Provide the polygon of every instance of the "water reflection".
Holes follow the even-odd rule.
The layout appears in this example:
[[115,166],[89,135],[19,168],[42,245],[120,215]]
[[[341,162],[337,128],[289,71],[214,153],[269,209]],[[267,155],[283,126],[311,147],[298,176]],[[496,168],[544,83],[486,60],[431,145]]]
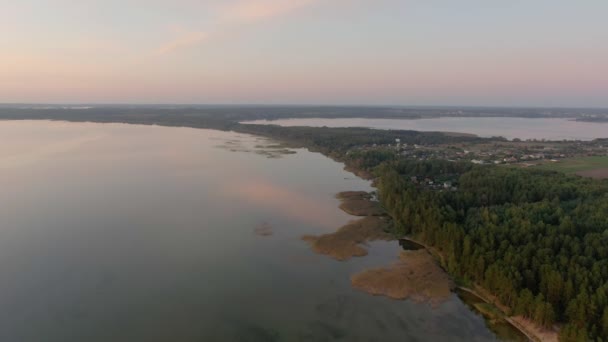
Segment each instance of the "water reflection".
[[399,242],[399,246],[404,250],[419,250],[424,249],[426,248],[422,245],[415,242],[411,240],[405,239],[400,239]]
[[248,123],[267,124],[272,124],[284,126],[291,126],[364,127],[380,129],[394,129],[424,131],[454,132],[474,134],[483,137],[501,136],[510,139],[517,138],[521,139],[572,140],[592,140],[596,138],[608,138],[608,123],[598,123],[574,121],[568,119],[550,118],[535,119],[502,117],[487,118],[489,117],[473,118],[468,117],[454,118],[445,117],[441,118],[408,120],[404,119],[370,119],[364,118],[330,119],[315,118],[307,119],[286,119],[270,121],[262,120],[252,121]]
[[[427,340],[482,341],[495,339],[482,320],[455,297],[437,308],[365,295],[351,289],[349,276],[367,267],[390,263],[398,252],[398,244],[371,244],[368,257],[342,263],[314,254],[300,239],[300,235],[327,233],[353,218],[337,209],[339,203],[333,195],[346,190],[370,191],[369,183],[342,171],[342,166],[322,156],[302,150],[279,159],[269,159],[254,153],[232,153],[213,147],[221,140],[240,140],[255,148],[256,138],[226,132],[148,126],[20,121],[0,123],[0,162],[51,146],[53,153],[30,163],[13,163],[13,167],[0,169],[0,277],[0,341],[127,341],[304,340]],[[271,238],[261,238],[251,233],[254,225],[267,221],[276,231]]]
[[327,205],[327,203],[320,202],[312,196],[308,196],[262,179],[249,179],[247,180],[236,180],[228,185],[226,189],[227,194],[236,196],[251,206],[257,207],[271,211],[275,211],[280,215],[286,215],[295,220],[305,223],[332,229],[336,229],[336,220],[334,219],[336,208]]
[[[267,139],[259,138],[252,139],[243,138],[242,136],[237,139],[231,139],[227,140],[217,139],[221,141],[220,145],[215,145],[215,147],[227,150],[231,152],[236,152],[255,153],[272,159],[276,158],[280,158],[286,155],[298,153],[296,151],[285,146],[271,141]],[[252,141],[256,143],[255,145],[250,144]]]

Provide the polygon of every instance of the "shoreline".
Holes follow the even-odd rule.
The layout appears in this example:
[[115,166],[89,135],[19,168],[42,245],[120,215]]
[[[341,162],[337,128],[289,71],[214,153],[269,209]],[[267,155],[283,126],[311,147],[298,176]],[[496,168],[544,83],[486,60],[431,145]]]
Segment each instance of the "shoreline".
[[[339,208],[348,214],[361,217],[357,220],[352,221],[339,228],[336,232],[318,236],[305,235],[301,238],[312,246],[313,251],[333,258],[339,261],[345,261],[353,257],[362,257],[367,255],[367,250],[361,245],[367,242],[376,240],[399,241],[403,240],[416,245],[425,251],[451,283],[449,292],[458,295],[457,291],[464,291],[474,296],[499,311],[503,316],[499,317],[504,323],[530,341],[538,342],[543,341],[558,341],[557,332],[551,331],[550,336],[544,335],[540,329],[528,328],[513,316],[508,316],[502,308],[477,291],[461,285],[452,279],[445,266],[446,261],[440,251],[410,236],[397,237],[389,233],[392,238],[385,238],[372,235],[377,234],[377,230],[370,235],[369,231],[359,236],[360,232],[355,232],[357,239],[347,238],[347,246],[343,245],[344,241],[338,241],[337,253],[332,248],[326,249],[315,244],[324,238],[332,238],[343,233],[364,220],[388,218],[389,223],[385,223],[384,228],[388,227],[393,218],[385,209],[379,217],[377,206],[384,209],[379,201],[373,201],[378,206],[363,205],[359,202],[372,202],[371,193],[363,191],[342,191],[334,196],[342,202]],[[354,288],[374,296],[379,295],[395,300],[402,300],[407,299],[422,302],[428,302],[435,306],[441,302],[441,298],[432,295],[419,293],[411,289],[416,287],[412,279],[405,280],[409,285],[403,285],[404,278],[401,272],[405,272],[404,261],[407,257],[402,250],[398,259],[391,264],[386,266],[363,270],[351,276],[351,284]],[[364,177],[341,161],[334,160],[343,164],[345,171],[353,173],[357,177],[373,182],[373,178],[369,172],[361,172],[368,177]],[[487,326],[491,331],[490,319],[472,304],[470,310],[482,315]],[[364,208],[362,210],[354,210],[344,203],[354,201],[356,209]],[[392,287],[386,283],[396,282],[402,282],[402,287]],[[374,275],[380,275],[380,278],[384,278],[387,282],[378,281]],[[346,247],[346,254],[342,253],[343,247]],[[371,225],[376,226],[378,222]],[[465,301],[459,297],[461,301]]]
[[425,249],[405,250],[400,252],[399,258],[390,265],[366,269],[351,276],[351,284],[353,288],[372,295],[382,296],[397,300],[404,300],[408,299],[417,302],[429,303],[432,307],[436,307],[450,298],[454,284],[449,276],[437,263],[436,259]]
[[[351,275],[350,279],[352,288],[376,296],[383,296],[397,300],[403,300],[407,299],[417,302],[427,302],[434,307],[449,299],[455,284],[447,273],[438,263],[435,257],[426,249],[422,247],[401,250],[397,259],[385,266],[367,268]],[[343,191],[334,196],[342,202],[339,208],[349,214],[360,218],[346,224],[334,232],[317,236],[303,235],[302,239],[310,244],[314,252],[328,256],[339,261],[345,261],[355,257],[363,257],[368,254],[365,243],[379,240],[392,241],[398,240],[393,233],[388,232],[391,225],[391,218],[378,201],[373,199],[373,193],[362,191]]]
[[300,238],[307,242],[316,253],[322,254],[333,258],[339,261],[344,261],[354,257],[360,257],[368,254],[365,244],[369,242],[381,240],[390,241],[394,239],[394,236],[388,232],[391,222],[390,217],[377,201],[372,201],[372,195],[365,191],[344,191],[336,194],[334,197],[342,201],[338,208],[350,215],[357,217],[357,219],[348,222],[333,232],[316,236],[312,235],[305,235]]
[[[543,341],[540,336],[535,335],[533,332],[529,331],[524,327],[520,325],[509,316],[508,316],[498,307],[483,295],[476,291],[467,287],[462,286],[458,285],[454,290],[465,292],[477,298],[486,304],[490,305],[494,308],[498,309],[505,317],[499,317],[498,319],[502,320],[511,326],[515,330],[516,330],[522,334],[531,341],[537,342],[541,342]],[[480,313],[485,317],[485,315],[479,309],[475,309]]]
[[[552,341],[558,342],[557,332],[553,331],[541,331],[541,329],[534,327],[528,328],[514,316],[508,316],[500,303],[497,304],[478,291],[462,285],[456,284],[453,292],[455,293],[459,290],[470,294],[476,297],[485,303],[500,311],[504,317],[499,318],[503,320],[513,328],[525,336],[531,341],[537,342]],[[401,240],[405,240],[420,246],[429,252],[439,263],[444,271],[449,274],[445,268],[443,255],[434,248],[423,243],[411,237],[406,236],[399,239]],[[477,309],[474,310],[478,312],[485,317],[481,311]]]
[[[427,302],[434,306],[440,304],[446,297],[441,285],[434,291],[426,290],[431,285],[446,280],[450,292],[458,295],[458,291],[466,292],[500,312],[500,316],[495,318],[498,322],[502,322],[515,332],[531,341],[557,341],[557,333],[553,334],[555,338],[550,339],[536,331],[527,328],[513,316],[507,316],[504,310],[478,291],[456,283],[445,268],[445,259],[440,251],[410,236],[397,237],[384,231],[393,219],[386,210],[379,217],[376,205],[362,205],[362,202],[373,202],[380,206],[378,202],[372,201],[371,193],[363,191],[343,191],[334,196],[342,202],[339,208],[349,214],[360,218],[348,223],[332,233],[316,236],[305,235],[301,239],[309,243],[314,252],[325,255],[339,261],[346,261],[353,257],[365,257],[368,251],[364,247],[364,243],[376,240],[399,241],[406,241],[413,244],[426,254],[426,258],[419,252],[408,250],[402,251],[398,259],[389,265],[367,269],[351,275],[351,287],[374,296],[382,296],[395,300],[412,300],[418,302]],[[488,329],[492,330],[491,319],[471,303],[469,308],[483,317]],[[435,272],[427,272],[433,275],[427,278],[417,271],[421,268],[431,270],[434,263],[439,270]],[[355,209],[343,204],[354,201]],[[383,232],[379,234],[378,227],[382,227]],[[467,302],[459,296],[460,301]],[[389,222],[384,221],[387,217]]]
[[[454,287],[449,291],[456,294],[458,290],[466,292],[476,297],[485,303],[500,311],[503,316],[499,318],[506,323],[510,327],[524,336],[531,341],[537,342],[546,341],[558,342],[557,332],[553,331],[542,331],[541,333],[539,328],[530,329],[520,322],[516,316],[508,316],[502,307],[496,304],[476,290],[454,283]],[[447,276],[451,276],[445,267],[445,258],[437,249],[409,236],[404,236],[399,238],[395,238],[396,241],[404,240],[414,244],[425,250]],[[361,288],[365,286],[352,284],[352,286],[372,295],[382,295],[395,300],[411,299],[420,301],[420,295],[397,296],[375,291],[368,291]],[[396,262],[391,265],[384,267],[365,270],[351,276],[351,282],[354,277],[365,276],[366,273],[375,272],[388,272],[392,267],[393,270],[399,270],[399,263],[403,256],[401,256]],[[355,197],[359,199],[363,198],[369,200],[367,192],[346,191],[336,194],[336,198],[340,199],[344,202]],[[483,316],[489,329],[489,319],[477,308],[472,309]],[[429,295],[425,300],[434,303],[438,301]],[[384,213],[392,221],[393,217],[387,212]],[[346,210],[341,205],[340,209],[352,215],[354,215]],[[390,286],[385,286],[384,293]],[[357,256],[365,256],[366,254]],[[351,171],[345,168],[346,171]]]
[[[300,146],[306,148],[312,152],[318,152],[329,158],[341,163],[345,166],[345,170],[353,173],[357,176],[359,176],[354,170],[350,170],[346,169],[347,166],[345,162],[336,159],[320,151],[311,148],[306,146]],[[186,125],[180,125],[179,127],[190,127],[195,129],[199,129],[222,130],[217,128],[211,127],[194,127]],[[239,133],[243,133],[268,138],[269,136],[250,132],[239,132],[237,129],[233,132]],[[120,123],[129,124],[150,125],[150,123],[140,122],[118,122]],[[92,120],[88,120],[85,122],[100,123],[115,123],[114,121],[104,122],[99,122]],[[73,120],[57,119],[46,119],[52,121],[67,121],[69,122]],[[271,140],[272,139],[277,141],[286,140],[284,139],[270,136]],[[169,125],[160,123],[154,123],[154,125],[163,126],[167,126],[171,127],[173,125]],[[440,259],[443,264],[443,257],[439,252]],[[366,179],[368,177],[360,177]],[[32,120],[39,120],[37,119],[29,119]],[[517,329],[521,331],[520,327]],[[367,173],[366,171],[361,171]]]

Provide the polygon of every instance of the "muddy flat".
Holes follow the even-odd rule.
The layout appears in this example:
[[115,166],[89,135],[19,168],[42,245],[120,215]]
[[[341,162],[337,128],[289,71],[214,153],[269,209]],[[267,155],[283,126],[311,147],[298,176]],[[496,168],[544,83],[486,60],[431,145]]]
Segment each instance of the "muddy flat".
[[329,256],[337,260],[343,261],[355,257],[363,256],[367,255],[367,249],[362,244],[373,241],[380,240],[393,240],[392,236],[386,232],[389,225],[387,217],[369,216],[349,223],[333,233],[317,236],[306,235],[302,237],[303,240],[309,242],[315,252]]
[[254,234],[258,236],[270,236],[274,234],[273,228],[269,223],[265,222],[259,224],[254,227]]
[[402,251],[399,260],[387,267],[368,269],[351,277],[351,282],[354,288],[364,291],[373,295],[381,295],[396,299],[410,299],[423,302],[427,301],[434,305],[441,303],[450,297],[453,285],[449,277],[426,250]]
[[339,207],[348,214],[356,216],[382,216],[386,215],[386,211],[382,207],[379,202],[372,200],[371,194],[363,191],[348,191],[346,192],[342,192],[336,195],[336,198],[340,199],[342,202]]

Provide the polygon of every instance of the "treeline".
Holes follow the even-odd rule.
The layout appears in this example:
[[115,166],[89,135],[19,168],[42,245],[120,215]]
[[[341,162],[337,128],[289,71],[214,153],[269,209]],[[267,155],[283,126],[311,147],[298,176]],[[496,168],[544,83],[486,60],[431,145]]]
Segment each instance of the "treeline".
[[[438,249],[444,257],[445,266],[451,274],[465,282],[478,284],[492,293],[516,315],[522,315],[547,328],[558,322],[564,324],[559,337],[565,341],[608,341],[608,183],[556,173],[504,167],[480,166],[442,161],[416,161],[394,160],[384,164],[377,169],[380,180],[378,184],[381,200],[394,217],[396,234],[412,234],[425,243]],[[412,177],[439,177],[448,175],[457,176],[458,190],[436,191],[412,181]]]
[[[0,119],[11,120],[27,119],[60,120],[78,122],[119,123],[204,128],[260,135],[288,142],[299,147],[306,147],[341,160],[349,149],[377,145],[396,144],[396,139],[400,139],[402,143],[423,145],[468,142],[485,142],[491,140],[472,136],[452,136],[435,132],[424,132],[397,130],[379,130],[364,128],[293,127],[284,127],[273,125],[264,125],[242,124],[238,121],[257,119],[304,117],[348,117],[359,117],[385,111],[389,113],[394,111],[390,108],[358,107],[256,107],[216,106],[191,107],[183,106],[170,107],[164,106],[104,106],[87,109],[64,109],[60,108],[40,109],[0,108]],[[504,139],[498,138],[492,141],[504,141]]]
[[89,117],[92,121],[105,120],[109,117],[117,117],[125,115],[134,116],[162,116],[179,117],[183,115],[205,118],[215,117],[235,121],[266,119],[305,118],[382,118],[405,119],[448,117],[526,117],[530,118],[557,117],[571,118],[576,117],[583,120],[600,120],[606,117],[605,110],[594,109],[523,108],[459,107],[409,107],[371,106],[277,106],[249,105],[89,105],[70,106],[52,105],[0,104],[0,118],[27,118],[70,117],[77,120],[83,117]]
[[305,147],[312,151],[321,153],[345,164],[349,170],[364,178],[371,178],[369,171],[383,163],[399,159],[396,146],[398,140],[400,144],[417,145],[445,145],[463,143],[478,143],[504,141],[504,138],[483,138],[472,136],[456,136],[435,132],[424,132],[401,130],[382,130],[352,127],[347,128],[319,127],[285,127],[273,125],[256,125],[240,124],[232,129],[239,132],[265,136],[288,143],[295,147]]
[[[43,110],[0,108],[0,119],[51,119],[72,121],[117,122],[229,130],[265,136],[320,152],[361,170],[375,170],[379,176],[379,191],[382,202],[393,215],[396,234],[411,234],[441,251],[445,258],[444,265],[452,274],[464,281],[479,284],[494,294],[516,314],[521,314],[544,326],[550,326],[556,322],[565,324],[559,336],[566,341],[608,340],[608,183],[548,172],[489,166],[484,167],[448,161],[408,161],[398,157],[395,150],[375,147],[393,144],[399,139],[401,143],[425,145],[484,142],[501,140],[410,131],[376,130],[361,128],[283,127],[268,125],[244,125],[237,121],[258,118],[312,116],[331,117],[328,111],[340,112],[335,108],[298,108],[299,115],[294,114],[294,108],[181,107],[175,108],[137,106],[133,107],[107,107],[84,110],[47,109]],[[425,178],[453,180],[458,190],[429,188]]]
[[398,138],[401,143],[414,144],[440,144],[462,142],[481,142],[490,140],[471,136],[452,136],[441,133],[433,132],[423,132],[404,130],[381,130],[365,128],[347,127],[312,127],[306,126],[296,127],[285,127],[274,125],[241,125],[235,129],[239,132],[270,136],[279,139],[290,141],[299,141],[308,146],[328,151],[343,152],[349,150],[354,147],[395,144]]

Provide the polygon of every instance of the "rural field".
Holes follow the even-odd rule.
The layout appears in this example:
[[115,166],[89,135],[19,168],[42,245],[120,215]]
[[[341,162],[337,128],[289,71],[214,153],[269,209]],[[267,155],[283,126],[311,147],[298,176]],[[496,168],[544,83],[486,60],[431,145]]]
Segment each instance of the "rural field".
[[558,171],[570,174],[576,174],[589,177],[601,179],[608,178],[608,156],[594,156],[592,157],[585,157],[566,159],[555,162],[548,162],[535,166],[536,168],[548,170]]

